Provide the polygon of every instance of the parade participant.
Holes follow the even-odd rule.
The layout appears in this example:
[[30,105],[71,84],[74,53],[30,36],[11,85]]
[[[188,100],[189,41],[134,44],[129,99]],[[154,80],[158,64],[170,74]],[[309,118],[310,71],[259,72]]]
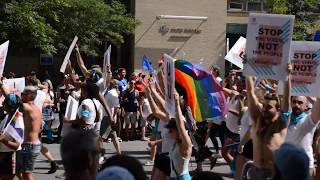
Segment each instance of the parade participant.
[[[136,158],[125,155],[114,155],[106,160],[104,164],[101,166],[101,170],[99,174],[101,173],[103,174],[104,169],[116,166],[126,169],[134,178],[136,180],[146,180],[148,179],[144,170],[141,164]],[[106,179],[108,179],[107,177]]]
[[222,85],[222,81],[223,81],[221,77],[220,76],[220,67],[219,67],[216,65],[212,65],[210,69],[210,71],[213,76],[216,80],[216,82],[217,80],[219,84]]
[[99,135],[99,129],[96,129],[96,126],[95,126],[97,122],[101,121],[102,116],[101,118],[102,111],[101,113],[102,108],[100,103],[99,102],[96,98],[97,94],[99,94],[99,89],[97,85],[93,83],[87,83],[82,87],[81,92],[81,96],[82,98],[80,106],[79,106],[77,115],[78,118],[74,120],[67,119],[66,116],[64,122],[67,123],[71,123],[74,130],[87,130],[94,129]]
[[251,168],[249,177],[253,179],[262,179],[271,178],[273,173],[273,166],[272,153],[279,148],[284,141],[287,134],[288,121],[288,112],[290,112],[290,100],[291,82],[290,73],[292,69],[292,65],[288,65],[289,77],[285,84],[283,100],[280,106],[277,96],[269,94],[265,95],[263,105],[260,109],[260,102],[255,93],[254,82],[253,77],[246,77],[246,86],[248,102],[248,107],[252,121],[253,121],[251,128],[251,134],[253,145],[253,160],[254,166]]
[[[40,86],[45,89],[47,88],[47,86],[38,84],[38,80],[33,77],[30,77],[26,79],[26,85],[36,87],[37,90],[36,91],[37,94],[34,100],[34,104],[40,111],[42,116],[42,111],[44,107],[47,96],[47,90],[42,90],[37,86]],[[47,158],[50,163],[50,170],[48,171],[48,175],[49,174],[55,173],[58,168],[58,166],[55,160],[50,152],[47,147],[44,146],[44,144],[41,144],[41,150],[40,152]],[[44,125],[42,124],[43,129],[48,128],[44,123]],[[39,135],[39,139],[41,139],[41,132]],[[49,115],[50,119],[52,116]],[[59,138],[59,133],[58,136]],[[51,135],[46,135],[49,136]],[[50,103],[51,105],[51,102]]]
[[28,180],[34,180],[32,173],[36,159],[40,153],[41,147],[41,142],[39,139],[39,133],[41,132],[42,118],[41,112],[37,106],[34,103],[37,93],[36,87],[32,86],[26,86],[24,90],[21,94],[23,104],[22,109],[25,128],[24,135],[24,141],[22,145],[22,154],[23,162],[22,167],[23,179]]
[[274,164],[275,174],[273,178],[273,180],[310,180],[312,179],[309,174],[309,160],[308,156],[305,151],[301,148],[289,143],[285,143],[281,145],[281,147],[276,151],[275,151],[273,159],[274,159]]
[[141,92],[140,94],[139,107],[140,120],[141,132],[142,136],[141,139],[142,141],[146,141],[149,139],[146,137],[146,133],[147,121],[148,117],[152,114],[152,111],[148,100],[144,92]]
[[[133,140],[133,139],[135,135],[135,129],[137,118],[138,105],[138,101],[137,99],[139,94],[137,90],[135,90],[134,85],[135,82],[134,81],[130,81],[128,85],[128,89],[123,92],[123,97],[122,95],[123,101],[123,108],[125,113],[124,117],[125,123],[125,131],[127,140]],[[131,127],[129,131],[129,126]]]
[[175,94],[176,117],[176,118],[171,119],[167,125],[165,126],[169,131],[170,136],[175,140],[175,142],[171,149],[169,153],[170,161],[171,168],[170,179],[175,180],[177,179],[182,180],[191,180],[191,176],[189,174],[188,165],[189,167],[189,162],[191,157],[192,149],[192,145],[191,140],[185,127],[184,117],[182,113],[180,108],[179,95]]
[[312,108],[310,113],[308,113],[308,107],[307,109],[308,101],[307,97],[303,96],[293,96],[291,100],[292,113],[285,142],[293,144],[302,147],[308,155],[310,162],[309,160],[310,175],[315,176],[314,155],[312,145],[314,133],[319,123],[320,119],[320,100],[318,97]]
[[[75,48],[76,52],[77,62],[82,72],[86,79],[86,82],[75,82],[74,75],[74,70],[72,69],[70,59],[69,62],[69,68],[71,72],[71,75],[73,82],[76,85],[82,87],[83,84],[89,82],[94,83],[98,86],[99,92],[98,94],[95,94],[95,99],[97,99],[101,104],[104,109],[103,113],[109,117],[108,120],[110,124],[114,124],[115,122],[111,113],[110,109],[105,101],[103,94],[105,93],[105,89],[104,84],[109,84],[109,80],[111,80],[111,76],[112,76],[109,64],[107,67],[107,71],[105,75],[106,79],[103,78],[103,74],[102,74],[100,66],[93,66],[93,68],[89,71],[85,66],[82,58],[80,52],[80,50],[77,44]],[[99,126],[100,121],[97,125]],[[101,117],[103,116],[102,114]]]
[[16,175],[20,174],[21,173],[21,169],[20,165],[22,161],[21,154],[21,144],[19,143],[13,138],[9,135],[2,132],[6,126],[7,126],[9,121],[15,113],[18,108],[19,108],[21,101],[21,99],[16,95],[13,96],[7,95],[3,103],[3,107],[2,110],[8,113],[6,115],[4,118],[1,122],[0,125],[0,131],[1,129],[0,136],[0,179],[7,180],[14,180]]
[[167,128],[165,128],[169,121],[169,117],[168,113],[164,110],[165,105],[165,101],[157,91],[156,92],[155,86],[155,82],[151,79],[149,85],[146,89],[146,94],[150,104],[152,111],[153,115],[160,120],[159,123],[159,129],[161,133],[161,142],[160,140],[157,142],[161,143],[161,150],[158,156],[157,154],[154,162],[154,166],[151,179],[154,180],[159,180],[168,179],[170,176],[171,169],[170,168],[170,163],[169,152],[174,143],[174,141],[171,137]]
[[111,123],[110,125],[107,120],[107,116],[104,116],[101,123],[101,127],[100,131],[102,139],[107,139],[108,143],[110,143],[112,139],[112,141],[114,146],[118,154],[121,154],[119,139],[116,131],[119,131],[119,136],[120,134],[121,128],[119,120],[118,116],[117,118],[118,113],[117,113],[120,107],[119,101],[118,84],[117,80],[113,79],[110,83],[110,89],[105,95],[105,99],[110,108],[113,118],[113,119],[117,121],[114,125],[116,126],[112,127]]
[[119,76],[118,83],[118,89],[119,87],[120,94],[128,88],[128,82],[126,78],[125,79],[126,74],[126,70],[123,68],[119,68],[118,71]]
[[62,161],[65,171],[65,180],[95,180],[98,169],[98,165],[99,155],[101,154],[101,150],[98,141],[98,137],[95,131],[93,129],[84,131],[83,130],[75,131],[71,131],[63,138],[61,143],[60,150]]
[[[59,125],[57,135],[58,133],[58,140],[60,140],[62,135],[62,130],[64,126],[64,124],[63,122],[66,110],[67,104],[68,96],[73,94],[72,93],[77,89],[70,83],[70,77],[66,75],[65,75],[63,80],[62,78],[62,84],[58,86],[57,90],[56,103],[59,110],[59,119],[60,123]],[[68,127],[65,127],[63,131],[66,131],[64,130]]]
[[244,90],[239,87],[240,92],[237,91],[224,88],[224,92],[230,95],[228,96],[231,97],[230,101],[228,105],[228,112],[225,119],[226,124],[225,129],[225,137],[224,144],[221,151],[222,153],[223,158],[226,160],[230,167],[232,175],[235,175],[236,171],[235,166],[235,156],[236,154],[232,150],[235,145],[236,144],[240,142],[240,123],[242,116],[246,109],[244,101],[245,101],[246,96],[245,91],[241,91]]

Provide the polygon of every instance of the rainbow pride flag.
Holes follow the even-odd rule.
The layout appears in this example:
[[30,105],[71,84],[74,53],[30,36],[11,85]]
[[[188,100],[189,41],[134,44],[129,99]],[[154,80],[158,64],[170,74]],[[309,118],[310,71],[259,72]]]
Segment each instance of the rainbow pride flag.
[[207,120],[218,120],[224,117],[227,111],[227,105],[225,97],[223,92],[223,88],[216,81],[209,71],[198,65],[194,65],[185,60],[175,60],[175,81],[185,89],[187,94],[188,104],[192,111],[194,117],[197,122],[201,122]]
[[24,127],[23,114],[17,110],[10,120],[7,126],[4,131],[4,134],[6,134],[10,136],[14,139],[20,144],[23,142],[24,138]]

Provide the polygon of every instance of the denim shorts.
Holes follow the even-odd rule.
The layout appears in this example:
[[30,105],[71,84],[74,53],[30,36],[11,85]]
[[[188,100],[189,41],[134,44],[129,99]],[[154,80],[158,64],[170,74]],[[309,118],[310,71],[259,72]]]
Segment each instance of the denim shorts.
[[39,143],[40,144],[24,143],[22,145],[22,172],[28,173],[32,173],[33,169],[34,171],[34,166],[36,159],[39,155],[41,150],[42,145]]

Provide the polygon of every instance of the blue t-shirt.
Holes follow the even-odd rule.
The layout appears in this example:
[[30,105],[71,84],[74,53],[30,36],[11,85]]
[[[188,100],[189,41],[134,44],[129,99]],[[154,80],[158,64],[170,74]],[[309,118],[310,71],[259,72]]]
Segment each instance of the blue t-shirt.
[[120,93],[121,93],[127,89],[128,85],[128,83],[126,79],[123,79],[118,81],[118,86]]

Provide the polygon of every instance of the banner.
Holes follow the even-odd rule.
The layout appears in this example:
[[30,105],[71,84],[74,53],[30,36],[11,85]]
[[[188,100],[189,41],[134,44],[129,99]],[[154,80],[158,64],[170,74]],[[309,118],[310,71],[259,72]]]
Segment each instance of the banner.
[[230,50],[227,54],[224,59],[225,59],[235,65],[241,69],[243,69],[243,59],[245,54],[246,42],[246,38],[245,38],[241,36]]
[[4,76],[3,75],[3,73],[6,61],[7,54],[9,45],[9,40],[4,43],[0,45],[0,77]]
[[71,96],[68,96],[67,106],[66,108],[65,117],[70,120],[75,120],[77,115],[78,105],[79,107],[79,102]]
[[108,48],[104,54],[103,69],[104,86],[104,91],[107,87],[106,80],[107,77],[106,76],[108,70],[107,69],[108,64],[110,67],[110,62],[111,50],[111,46],[110,44]]
[[[290,59],[293,66],[293,70],[291,75],[291,79],[292,85],[291,92],[293,96],[313,96],[320,97],[320,93],[319,89],[320,85],[320,42],[302,41],[293,41],[291,47]],[[283,94],[284,85],[282,81],[278,86],[278,94]]]
[[74,48],[78,39],[78,38],[79,37],[75,36],[69,48],[62,64],[60,70],[60,72],[64,73],[67,65],[68,63],[68,61],[70,58],[72,51]]
[[164,70],[165,94],[165,107],[170,116],[170,118],[176,117],[175,102],[174,96],[175,92],[175,85],[174,66],[174,59],[170,56],[166,54],[164,54]]
[[294,19],[294,15],[284,15],[262,14],[251,13],[249,17],[248,27],[247,32],[246,55],[247,58],[246,63],[244,66],[244,74],[247,75],[254,76],[266,79],[283,80],[287,79],[287,65],[289,61],[289,55],[293,29]]
[[3,80],[3,85],[11,92],[9,93],[14,93],[19,96],[21,96],[21,94],[23,91],[25,87],[25,78],[15,78],[13,79],[7,79]]

